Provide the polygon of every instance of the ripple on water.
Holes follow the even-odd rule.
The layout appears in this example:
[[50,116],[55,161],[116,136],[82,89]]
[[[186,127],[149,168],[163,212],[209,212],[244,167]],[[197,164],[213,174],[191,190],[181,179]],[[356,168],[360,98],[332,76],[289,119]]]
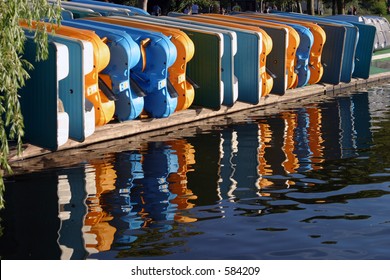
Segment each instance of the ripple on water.
[[370,174],[369,177],[390,177],[390,173],[372,173],[374,174]]
[[349,185],[337,190],[333,190],[324,192],[290,192],[286,194],[286,197],[293,199],[333,199],[331,200],[337,199],[341,202],[339,199],[343,198],[343,200],[348,199],[358,198],[365,197],[376,197],[390,193],[389,188],[390,182],[381,182],[383,183],[378,183],[355,185]]
[[304,179],[300,179],[300,181],[306,183],[321,184],[326,184],[329,182],[327,181],[318,179],[308,178],[302,178]]

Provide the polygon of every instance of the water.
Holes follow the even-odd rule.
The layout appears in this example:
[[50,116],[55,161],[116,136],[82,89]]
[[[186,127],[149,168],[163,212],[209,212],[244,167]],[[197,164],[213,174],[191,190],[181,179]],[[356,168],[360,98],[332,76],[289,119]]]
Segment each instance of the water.
[[390,259],[390,84],[365,90],[283,109],[270,114],[260,110],[230,116],[217,124],[209,123],[151,138],[147,141],[122,147],[120,151],[88,151],[88,156],[69,159],[69,166],[50,168],[15,176],[6,180],[6,208],[0,212],[1,222],[0,255],[2,259],[276,259]]

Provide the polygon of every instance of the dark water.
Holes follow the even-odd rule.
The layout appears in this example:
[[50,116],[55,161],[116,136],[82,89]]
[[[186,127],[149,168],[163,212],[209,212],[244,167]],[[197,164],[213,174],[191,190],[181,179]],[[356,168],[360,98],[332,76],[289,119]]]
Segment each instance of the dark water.
[[0,212],[1,222],[0,255],[2,259],[268,259],[390,259],[390,84],[307,104],[296,108],[284,109],[275,114],[268,115],[261,111],[254,111],[246,117],[232,116],[228,124],[196,128],[182,137],[155,139],[141,144],[138,148],[109,153],[84,160],[73,166],[19,175],[7,179],[5,198],[8,206]]

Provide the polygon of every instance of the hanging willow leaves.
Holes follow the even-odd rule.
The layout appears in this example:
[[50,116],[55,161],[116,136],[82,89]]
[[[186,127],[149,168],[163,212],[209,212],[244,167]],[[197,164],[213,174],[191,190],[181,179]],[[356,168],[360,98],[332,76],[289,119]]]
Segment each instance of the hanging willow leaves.
[[[24,86],[26,81],[29,77],[28,72],[31,69],[32,65],[22,58],[26,38],[23,30],[19,25],[19,20],[23,19],[31,24],[34,21],[48,21],[54,24],[60,24],[61,14],[61,5],[59,0],[55,3],[50,3],[46,0],[0,0],[0,108],[0,142],[1,146],[0,151],[0,209],[4,207],[4,186],[3,175],[13,173],[8,161],[9,153],[9,140],[15,141],[19,156],[22,151],[22,140],[24,133],[23,117],[21,111],[18,95],[19,90]],[[43,60],[47,58],[48,54],[48,35],[45,28],[41,28],[34,31],[34,41],[38,45],[36,59]]]

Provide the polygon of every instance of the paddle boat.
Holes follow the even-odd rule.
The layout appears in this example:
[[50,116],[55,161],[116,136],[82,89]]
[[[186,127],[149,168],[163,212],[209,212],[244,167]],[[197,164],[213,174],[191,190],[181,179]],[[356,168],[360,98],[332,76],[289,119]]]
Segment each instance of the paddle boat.
[[114,116],[117,120],[122,121],[136,119],[142,112],[144,108],[144,93],[139,88],[131,75],[131,71],[139,62],[141,55],[138,44],[125,32],[115,30],[96,26],[92,24],[87,24],[77,20],[68,21],[64,19],[60,24],[67,26],[95,31],[98,36],[105,39],[110,50],[111,56],[109,64],[99,75],[102,80],[115,97],[115,112]]
[[307,84],[314,84],[318,83],[321,79],[323,74],[323,66],[321,62],[323,47],[326,41],[326,34],[324,30],[318,25],[314,23],[302,21],[297,20],[288,18],[281,18],[274,14],[234,12],[232,15],[247,18],[267,20],[274,20],[282,22],[286,24],[297,24],[305,27],[309,29],[312,34],[314,38],[313,44],[310,50],[309,65],[310,77]]
[[375,25],[358,21],[359,17],[351,15],[336,15],[334,16],[329,16],[328,18],[333,20],[337,20],[347,22],[357,27],[359,31],[359,37],[356,49],[355,60],[355,67],[352,75],[353,77],[367,79],[369,76],[371,64],[372,57],[376,47],[378,43],[378,31]]
[[144,101],[144,110],[151,118],[162,118],[167,117],[174,113],[177,105],[177,95],[173,92],[169,92],[167,80],[168,76],[168,70],[173,64],[177,57],[176,49],[172,42],[163,34],[125,26],[112,24],[105,22],[105,17],[93,17],[78,19],[78,21],[101,27],[125,32],[132,37],[135,42],[139,45],[141,53],[141,58],[137,64],[131,70],[131,74],[133,78],[145,94]]
[[323,54],[323,63],[326,67],[323,77],[321,81],[333,84],[338,84],[341,82],[349,83],[352,78],[352,74],[354,69],[354,65],[356,49],[359,34],[358,32],[358,28],[348,23],[343,23],[339,21],[334,21],[316,16],[294,13],[271,11],[282,17],[294,18],[303,21],[307,21],[316,23],[322,27],[327,34],[327,43],[324,47]]
[[[292,87],[300,87],[304,86],[309,82],[310,78],[310,73],[309,60],[311,51],[314,41],[314,37],[312,33],[308,28],[298,24],[290,23],[283,23],[295,29],[299,33],[300,42],[298,46],[296,51],[295,64],[295,71],[298,77]],[[240,17],[241,13],[238,13],[237,16],[234,14],[230,14],[234,19],[238,21],[238,20],[242,21],[242,17]],[[247,18],[245,22],[246,24],[250,24],[251,20],[260,20],[262,19]],[[277,23],[282,23],[282,22],[270,19],[264,19],[265,21]],[[245,13],[242,14],[245,15]]]
[[[112,120],[115,110],[115,104],[112,96],[110,92],[104,92],[104,86],[101,79],[99,79],[99,73],[109,64],[110,56],[109,48],[100,38],[95,32],[87,30],[83,30],[76,28],[64,26],[53,26],[49,23],[42,22],[38,23],[33,21],[32,26],[33,29],[37,29],[39,24],[44,24],[48,31],[56,34],[74,38],[91,42],[94,49],[93,53],[94,61],[94,66],[92,71],[85,76],[85,80],[87,85],[85,89],[85,96],[93,105],[95,109],[95,126],[102,126]],[[24,21],[20,21],[20,26],[27,28],[30,26]]]
[[[28,142],[54,151],[67,142],[69,135],[69,116],[63,109],[62,101],[59,96],[59,82],[67,77],[69,73],[69,53],[66,45],[50,41],[48,44],[48,59],[41,61],[36,61],[37,46],[32,36],[26,36],[25,49],[23,58],[33,65],[33,68],[28,71],[30,78],[26,80],[25,84],[20,90],[19,98],[24,125],[24,137]],[[45,75],[40,74],[45,72]]]
[[[196,49],[194,56],[188,64],[187,67],[187,80],[194,84],[196,88],[193,105],[217,110],[221,108],[224,96],[224,84],[221,78],[222,74],[221,61],[224,52],[223,45],[223,36],[219,33],[215,31],[208,31],[198,30],[194,28],[190,29],[186,28],[181,28],[193,42]],[[100,18],[91,18],[90,20],[100,21],[103,22],[108,20],[108,17],[102,17]],[[139,17],[141,18],[156,19],[157,17],[146,16],[148,17]],[[124,27],[118,24],[119,28],[123,28]],[[171,25],[170,27],[177,28]],[[133,18],[139,18],[137,16]]]
[[[295,69],[295,64],[296,52],[298,47],[300,43],[300,39],[298,33],[294,29],[289,26],[281,24],[277,24],[270,22],[266,22],[252,21],[248,19],[244,22],[238,18],[234,18],[226,15],[216,14],[202,14],[201,17],[205,17],[219,20],[225,22],[240,24],[244,24],[247,28],[252,27],[256,27],[262,30],[269,32],[270,27],[276,27],[285,28],[288,33],[288,38],[286,46],[286,62],[287,82],[287,89],[290,89],[296,87],[297,81],[297,74]],[[276,49],[277,47],[274,43],[272,48]],[[272,38],[271,34],[270,32],[269,37]],[[274,38],[273,40],[278,38]]]
[[[233,24],[224,26],[212,22],[206,19],[194,20],[189,19],[180,15],[169,14],[168,20],[177,21],[179,18],[181,21],[196,27],[201,26],[216,28],[226,29],[236,33],[237,35],[237,52],[234,58],[234,70],[238,80],[238,100],[244,102],[252,104],[259,104],[262,94],[266,95],[270,92],[264,92],[267,88],[263,86],[262,78],[265,78],[266,73],[265,70],[265,58],[262,60],[262,35],[258,30],[247,30],[243,29],[238,25]],[[264,67],[260,66],[262,61],[264,60]]]
[[155,31],[156,32],[160,32],[170,38],[171,42],[175,45],[177,52],[177,58],[171,67],[169,67],[169,79],[167,80],[170,92],[176,92],[178,101],[177,103],[176,111],[184,110],[190,107],[194,99],[194,88],[186,79],[187,63],[191,60],[194,55],[194,45],[190,38],[181,30],[172,28],[134,21],[132,19],[124,17],[106,17],[105,22],[114,24]]

